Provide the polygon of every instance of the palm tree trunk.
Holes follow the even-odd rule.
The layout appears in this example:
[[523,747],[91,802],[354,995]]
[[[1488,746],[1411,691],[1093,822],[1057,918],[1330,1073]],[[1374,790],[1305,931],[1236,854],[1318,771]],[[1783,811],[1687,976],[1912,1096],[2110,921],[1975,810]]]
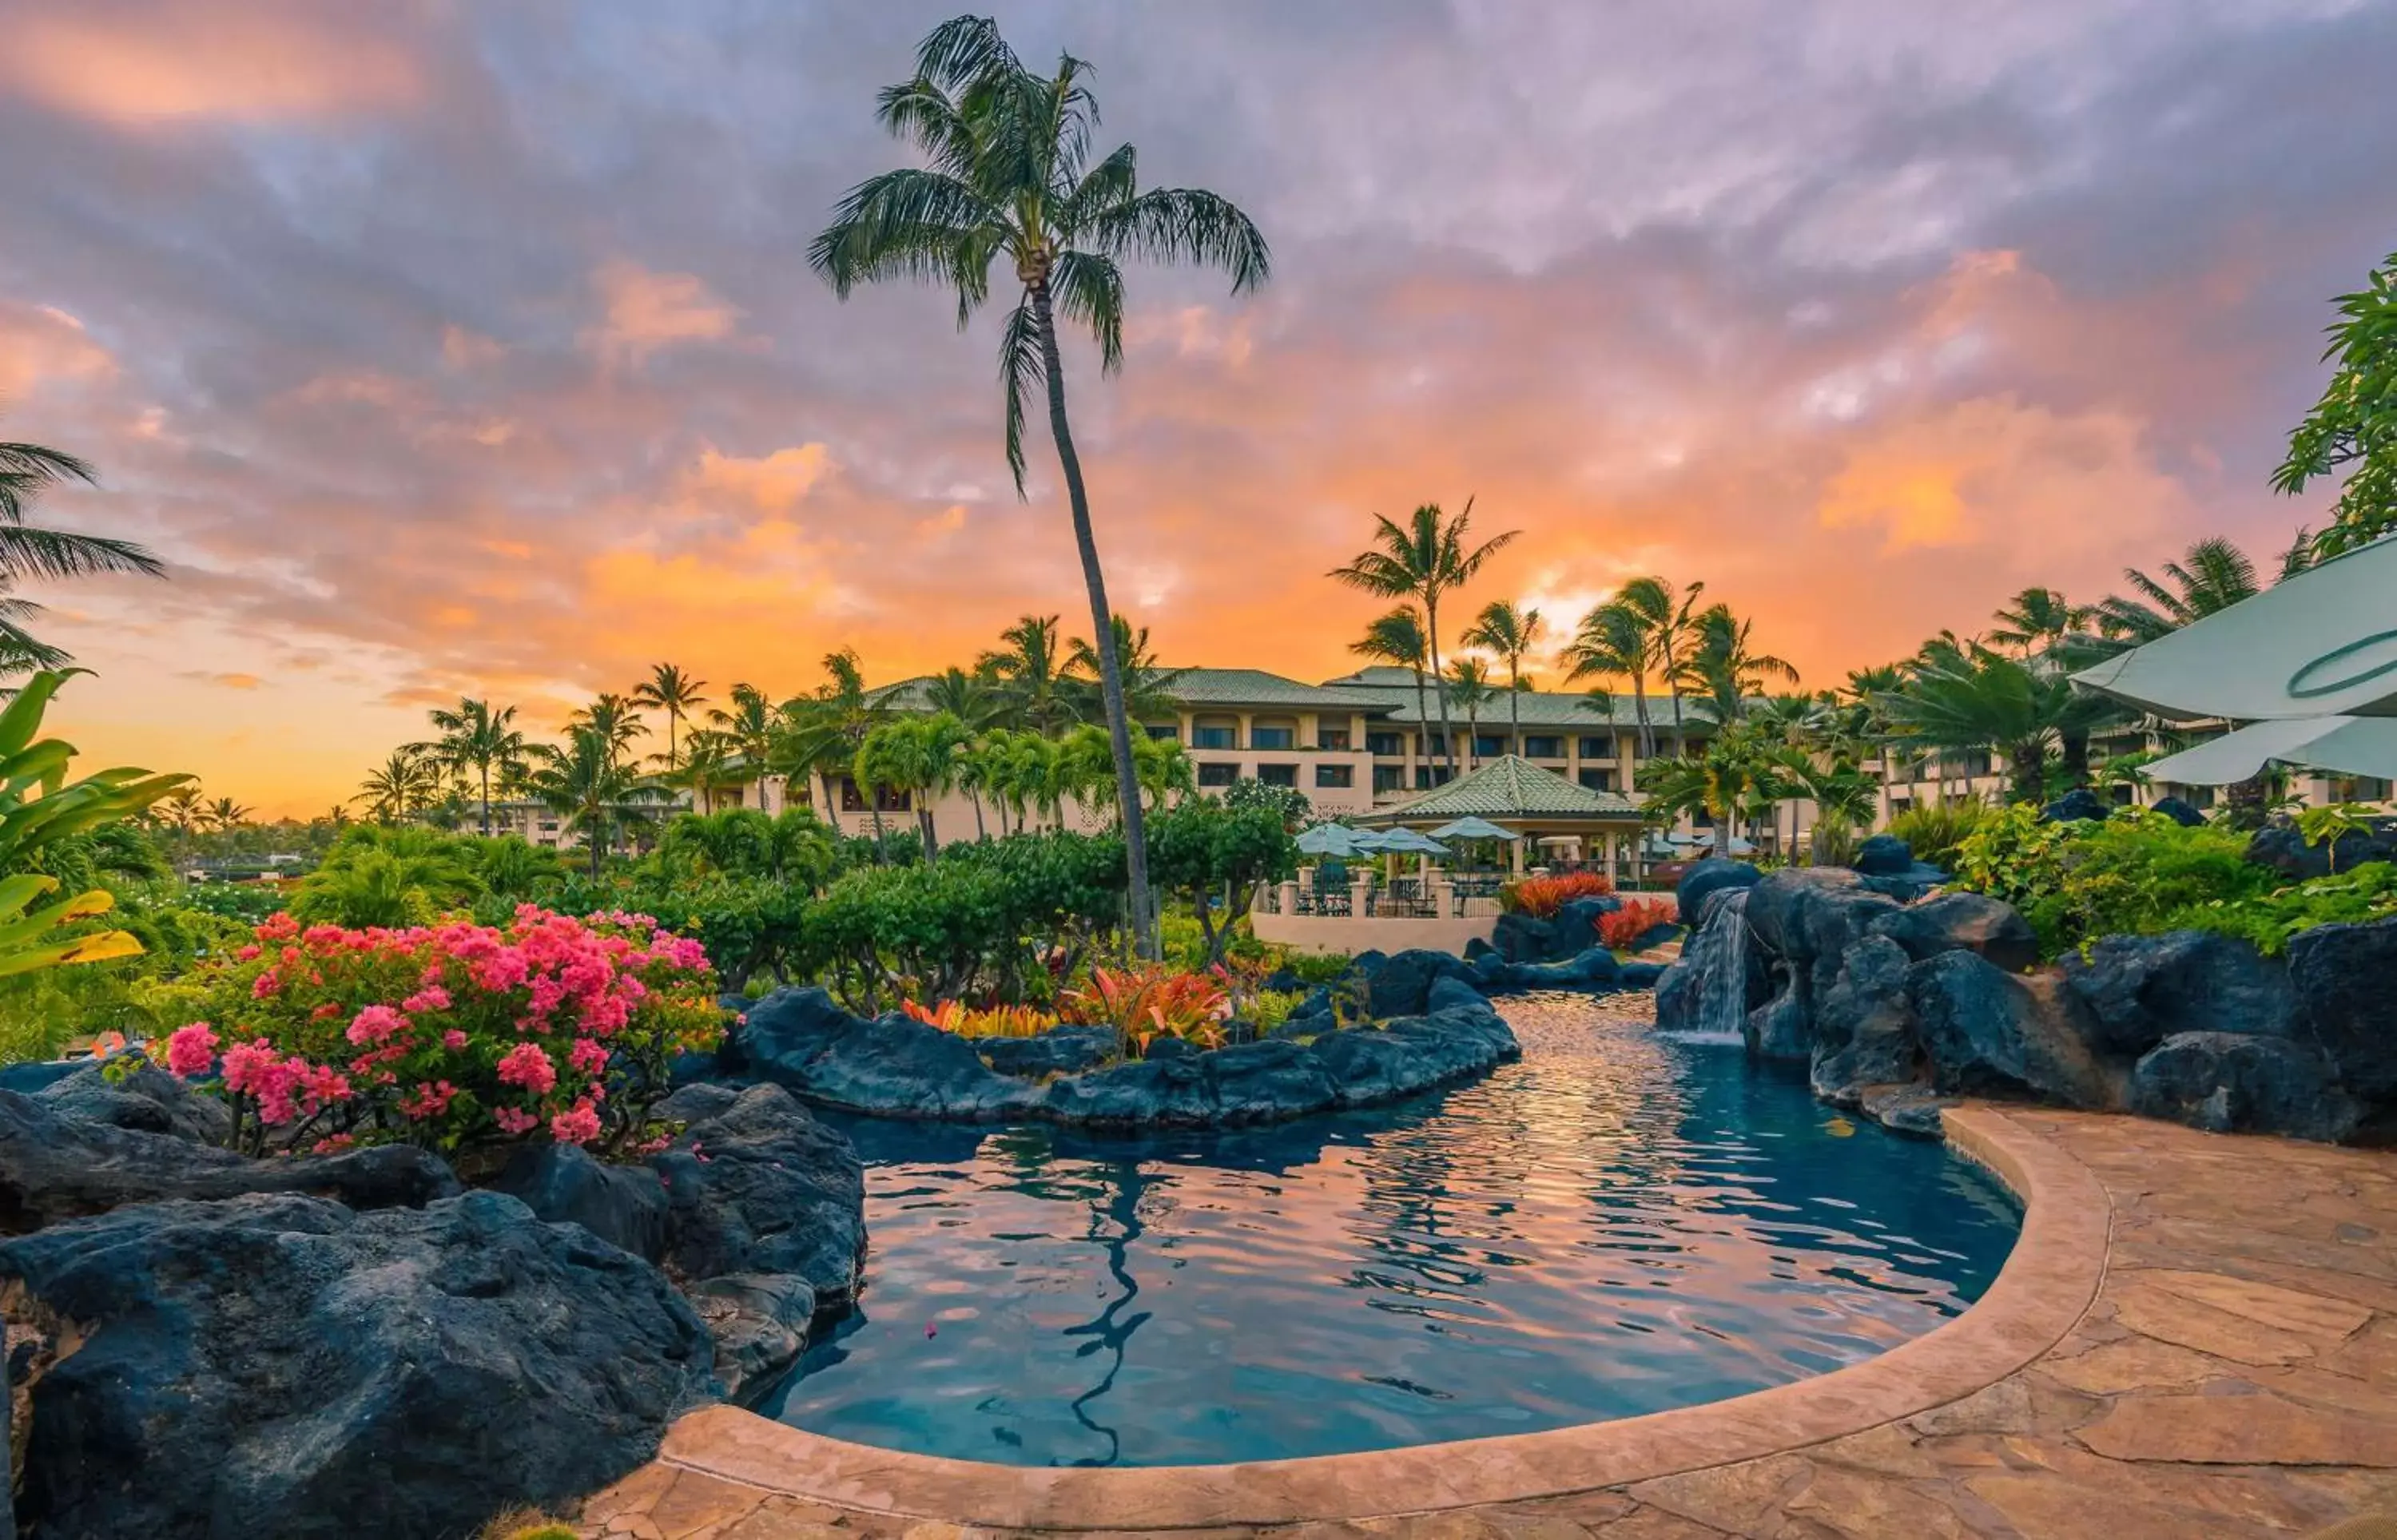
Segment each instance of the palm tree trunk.
[[[1418,742],[1428,737],[1430,725],[1427,697],[1426,693],[1425,675],[1422,668],[1418,666],[1413,670],[1418,706]],[[1428,771],[1428,752],[1424,756],[1426,762],[1425,768]]]
[[1092,614],[1093,636],[1099,656],[1102,688],[1126,844],[1129,908],[1136,953],[1152,961],[1159,956],[1155,919],[1151,911],[1145,830],[1112,615],[1091,524],[1086,489],[1069,428],[1061,354],[1055,337],[1051,292],[1045,282],[1032,289],[1032,304],[1045,370],[1051,425],[1067,490],[1077,546]]
[[481,767],[481,832],[484,838],[491,837],[491,832],[489,764],[487,761]]
[[1426,595],[1426,631],[1433,680],[1440,684],[1441,746],[1443,760],[1450,779],[1453,779],[1456,774],[1453,737],[1453,725],[1448,697],[1437,641],[1437,620],[1436,599],[1428,591]]
[[1634,672],[1635,703],[1641,758],[1647,759],[1654,757],[1654,738],[1645,695],[1644,673]]
[[976,843],[980,843],[985,841],[987,837],[984,818],[983,807],[978,790],[970,792],[975,816],[976,830]]

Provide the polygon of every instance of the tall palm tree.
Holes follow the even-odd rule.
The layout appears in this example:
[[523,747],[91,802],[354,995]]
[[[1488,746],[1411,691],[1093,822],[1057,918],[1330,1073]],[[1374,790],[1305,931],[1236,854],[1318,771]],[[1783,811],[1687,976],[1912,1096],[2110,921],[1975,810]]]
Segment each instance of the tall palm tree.
[[568,829],[581,832],[589,850],[591,876],[598,877],[617,828],[647,821],[641,804],[661,800],[665,794],[657,783],[623,762],[620,744],[610,739],[605,725],[585,722],[570,728],[566,747],[536,746],[525,784],[535,799],[562,817]]
[[[1477,545],[1470,543],[1469,526],[1473,502],[1469,497],[1463,510],[1451,521],[1436,503],[1418,506],[1405,527],[1376,514],[1376,549],[1366,551],[1328,575],[1345,583],[1385,597],[1411,599],[1421,604],[1429,670],[1435,679],[1444,676],[1438,641],[1440,599],[1470,581],[1494,554],[1515,539],[1520,531],[1505,531]],[[1453,732],[1446,693],[1442,693],[1440,722],[1443,759],[1453,776],[1454,769]]]
[[1011,701],[1011,713],[1017,724],[1052,737],[1072,714],[1059,690],[1064,660],[1059,639],[1060,617],[1025,615],[1000,634],[1005,649],[983,652],[975,665],[977,671],[986,671],[1000,682]]
[[47,611],[47,605],[14,594],[15,578],[0,571],[0,675],[63,668],[72,662],[72,654],[33,638],[25,624]]
[[415,745],[406,745],[392,750],[383,764],[371,771],[361,784],[361,791],[353,801],[363,803],[374,820],[394,825],[420,811],[439,793],[442,782],[442,769]]
[[1719,724],[1740,721],[1749,698],[1761,693],[1770,680],[1778,679],[1795,684],[1800,676],[1794,666],[1776,656],[1751,651],[1753,621],[1738,619],[1727,604],[1718,604],[1698,614],[1694,622],[1694,643],[1681,663],[1681,682],[1700,692],[1699,709],[1707,711]]
[[513,726],[516,707],[493,708],[488,701],[462,697],[455,710],[435,709],[428,717],[441,736],[429,742],[410,746],[459,777],[472,770],[479,777],[480,832],[487,837],[491,834],[492,785],[495,774],[504,787],[524,765],[528,750],[526,737]]
[[208,803],[204,813],[205,821],[211,830],[221,832],[231,830],[248,820],[254,810],[237,803],[233,797],[218,797]]
[[945,712],[957,718],[970,732],[979,732],[993,724],[1006,709],[1007,702],[996,681],[989,675],[951,666],[931,679],[924,690],[926,702],[934,712]]
[[[2075,693],[2068,678],[2055,670],[2044,670],[1976,644],[1956,658],[1940,657],[1911,669],[1905,684],[1885,699],[1885,710],[1894,734],[1942,750],[1995,749],[2006,757],[2013,801],[2041,801],[2048,790],[2046,767],[2052,750],[2066,748],[2068,773],[2085,777],[2085,747],[2091,725],[2102,721],[2115,709],[2101,697]],[[2078,739],[2082,764],[2072,765],[2070,742]]]
[[687,788],[691,791],[693,810],[702,813],[713,812],[713,795],[716,787],[732,782],[737,774],[733,763],[738,753],[729,735],[712,728],[696,728],[684,739],[681,767],[667,776],[668,783]]
[[2022,657],[2054,654],[2096,617],[2095,606],[2072,604],[2059,590],[2035,586],[2019,591],[1993,615],[1996,625],[1988,634],[1988,641],[1999,645],[2018,648]]
[[[2260,590],[2256,564],[2232,542],[2217,537],[2196,541],[2180,559],[2163,564],[2160,580],[2135,567],[2123,573],[2136,596],[2111,595],[2095,606],[2096,622],[2104,636],[2120,646],[2142,644],[2256,595]],[[2310,538],[2303,534],[2283,555],[2276,582],[2310,569],[2312,556]]]
[[1627,580],[1610,601],[1633,617],[1645,643],[1646,660],[1642,670],[1666,681],[1673,716],[1676,752],[1687,748],[1681,684],[1685,670],[1688,648],[1698,639],[1694,611],[1706,585],[1695,581],[1678,592],[1668,579],[1655,575]]
[[[1187,670],[1161,668],[1150,645],[1148,628],[1134,629],[1126,617],[1117,614],[1112,622],[1126,709],[1136,721],[1174,716],[1180,705],[1171,687]],[[1069,640],[1067,662],[1061,680],[1071,695],[1087,697],[1097,696],[1102,660],[1088,640],[1077,637]],[[1102,715],[1099,711],[1083,710],[1084,718]]]
[[189,784],[177,789],[155,804],[155,816],[177,832],[179,844],[188,849],[194,832],[206,825],[208,805],[201,789],[195,784]]
[[1464,644],[1489,651],[1506,663],[1508,670],[1510,699],[1510,729],[1520,744],[1520,702],[1524,684],[1521,666],[1525,657],[1538,648],[1544,628],[1544,618],[1537,608],[1523,608],[1502,599],[1486,605],[1474,623],[1460,638]]
[[1381,663],[1408,669],[1413,676],[1417,704],[1417,723],[1427,737],[1431,722],[1425,687],[1428,650],[1421,612],[1410,604],[1400,604],[1371,622],[1362,637],[1348,646],[1352,653]]
[[703,694],[706,682],[691,676],[675,665],[663,662],[653,665],[650,676],[634,690],[629,699],[635,707],[661,710],[667,716],[669,742],[663,767],[671,774],[679,767],[677,738],[679,724],[709,699]]
[[959,752],[971,737],[964,724],[947,712],[937,712],[930,716],[905,718],[885,724],[869,734],[855,754],[856,774],[872,788],[904,792],[913,804],[927,864],[936,861],[938,850],[932,799],[957,783]]
[[734,684],[730,692],[729,710],[712,707],[706,714],[714,731],[720,735],[731,751],[743,759],[759,790],[759,809],[766,807],[764,778],[775,735],[775,707],[763,691],[746,682]]
[[567,729],[570,732],[587,728],[597,734],[612,758],[619,760],[625,758],[634,739],[649,732],[634,701],[625,696],[607,691],[570,716]]
[[1443,686],[1444,698],[1466,713],[1468,769],[1477,766],[1479,759],[1478,728],[1479,712],[1483,706],[1495,698],[1499,693],[1492,682],[1489,664],[1480,658],[1468,656],[1452,659]]
[[1637,614],[1609,600],[1584,615],[1573,638],[1561,654],[1568,680],[1629,678],[1633,686],[1640,758],[1647,760],[1654,758],[1655,745],[1644,685],[1652,655],[1652,638]]
[[887,172],[850,190],[810,250],[810,261],[844,299],[859,283],[901,277],[954,285],[961,324],[989,297],[991,265],[1008,261],[1022,292],[1002,334],[1007,457],[1021,496],[1024,488],[1023,421],[1026,392],[1045,384],[1050,422],[1066,488],[1101,663],[1101,679],[1125,830],[1134,936],[1143,955],[1158,954],[1133,751],[1102,567],[1068,418],[1055,312],[1091,331],[1105,374],[1120,368],[1124,289],[1118,257],[1212,266],[1228,272],[1236,295],[1266,280],[1268,247],[1248,217],[1225,198],[1198,189],[1137,189],[1134,150],[1126,144],[1091,165],[1089,137],[1098,116],[1083,61],[1063,55],[1051,78],[1025,69],[990,19],[967,16],[941,24],[920,45],[915,77],[882,92],[877,117],[893,135],[914,142],[932,165]]

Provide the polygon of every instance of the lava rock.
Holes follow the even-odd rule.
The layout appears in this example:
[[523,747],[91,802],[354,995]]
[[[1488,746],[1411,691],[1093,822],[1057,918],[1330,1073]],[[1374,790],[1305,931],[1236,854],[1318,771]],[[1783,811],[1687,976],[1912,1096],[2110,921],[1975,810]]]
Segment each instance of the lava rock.
[[258,1160],[169,1135],[66,1116],[41,1099],[0,1090],[0,1230],[17,1233],[134,1203],[164,1199],[222,1199],[248,1193],[292,1192],[322,1194],[360,1209],[422,1205],[462,1190],[454,1174],[436,1156],[410,1146],[382,1146],[333,1154]]
[[2344,873],[2367,861],[2397,859],[2397,838],[2385,824],[2369,832],[2353,829],[2320,844],[2309,843],[2293,823],[2276,822],[2256,831],[2243,855],[2248,861],[2268,867],[2293,882],[2328,875],[2334,869]]
[[1667,970],[1667,964],[1651,961],[1623,963],[1620,978],[1621,987],[1626,989],[1641,989],[1657,988]]
[[[1338,1091],[1319,1055],[1288,1042],[1264,1042],[1223,1049],[1208,1055],[1215,1122],[1229,1126],[1277,1122],[1332,1108]],[[1455,983],[1442,978],[1434,987]]]
[[2109,803],[2086,788],[2076,788],[2056,800],[2046,804],[2042,813],[2042,820],[2050,822],[2101,821],[2109,816],[2112,810]]
[[1868,877],[1892,877],[1922,882],[1936,882],[1946,874],[1916,860],[1908,842],[1893,834],[1881,833],[1873,835],[1862,842],[1851,865],[1852,870]]
[[2361,924],[2327,924],[2301,932],[2291,940],[2287,951],[2289,973],[2298,1001],[2296,1035],[2314,1047],[2332,1064],[2342,1084],[2367,1102],[2397,1101],[2397,915]]
[[1454,953],[1413,948],[1385,958],[1370,952],[1359,958],[1359,970],[1363,979],[1368,1013],[1376,1017],[1419,1015],[1426,1010],[1428,992],[1435,979],[1464,976],[1467,965]]
[[1747,1050],[1752,1056],[1774,1059],[1807,1060],[1812,1057],[1814,1044],[1812,1016],[1805,999],[1802,980],[1797,975],[1787,975],[1782,989],[1764,1004],[1749,1011],[1742,1026]]
[[807,1281],[793,1274],[739,1274],[719,1275],[692,1284],[687,1291],[689,1300],[715,1341],[714,1370],[727,1395],[734,1400],[774,1383],[804,1353],[820,1302]]
[[975,1044],[984,1061],[997,1072],[1020,1079],[1039,1080],[1060,1074],[1078,1074],[1099,1067],[1114,1056],[1119,1045],[1118,1035],[1112,1028],[1066,1025],[1028,1038],[989,1038]]
[[1467,1008],[1484,1004],[1484,997],[1480,989],[1466,976],[1448,976],[1436,979],[1426,993],[1425,1011],[1432,1013],[1461,1007]]
[[1604,915],[1622,909],[1625,901],[1612,895],[1595,895],[1573,898],[1560,905],[1550,924],[1550,954],[1541,961],[1568,961],[1597,942],[1600,923]]
[[2207,821],[2204,814],[2191,803],[2178,797],[2165,796],[2155,801],[2150,806],[2149,811],[2164,816],[2185,828],[2202,827]]
[[696,1314],[657,1269],[575,1227],[545,1225],[507,1195],[479,1191],[417,1209],[359,1214],[329,1201],[288,1195],[141,1204],[0,1244],[0,1277],[47,1322],[74,1323],[32,1387],[20,1513],[33,1533],[56,1536],[241,1535],[249,1540],[408,1540],[470,1533],[503,1508],[567,1504],[625,1475],[652,1456],[670,1420],[715,1392],[712,1341]]
[[87,1056],[59,1060],[32,1060],[0,1066],[0,1089],[25,1095],[33,1095],[48,1089],[57,1082],[93,1068],[95,1061]]
[[1803,963],[1823,956],[1837,957],[1877,921],[1900,908],[1895,899],[1866,890],[1858,872],[1838,868],[1790,868],[1773,871],[1748,892],[1743,913],[1746,923],[1767,952],[1786,962]]
[[2331,1066],[2313,1049],[2283,1039],[2232,1032],[2193,1031],[2172,1035],[2138,1060],[2131,1075],[2129,1093],[2130,1109],[2147,1116],[2168,1119],[2216,1133],[2254,1132],[2336,1143],[2354,1134],[2364,1109],[2336,1082]]
[[1882,933],[1865,936],[1841,957],[1836,974],[1814,1009],[1810,1079],[1815,1095],[1835,1100],[1860,1087],[1914,1081],[1921,1061],[1908,988],[1909,953],[1897,940]]
[[1951,1099],[1940,1097],[1922,1085],[1912,1083],[1866,1087],[1855,1099],[1856,1109],[1890,1132],[1935,1139],[1942,1135],[1942,1109],[1955,1104]]
[[672,1147],[650,1157],[648,1162],[668,1199],[666,1257],[680,1277],[696,1280],[736,1274],[789,1274],[807,1281],[823,1310],[846,1306],[854,1295],[865,1245],[863,1168],[850,1143],[779,1086],[765,1083],[746,1089],[728,1107],[689,1124]]
[[1101,1070],[1051,1082],[1046,1088],[1039,1109],[1046,1118],[1071,1124],[1115,1128],[1209,1126],[1215,1121],[1216,1104],[1203,1055],[1166,1054],[1120,1063]]
[[1684,926],[1695,928],[1704,919],[1703,907],[1707,896],[1717,892],[1753,886],[1762,880],[1763,873],[1752,863],[1719,856],[1707,856],[1691,865],[1683,873],[1675,887],[1679,921]]
[[991,1121],[1024,1114],[1038,1098],[1037,1090],[985,1065],[971,1041],[896,1013],[868,1021],[843,1012],[821,988],[777,991],[753,1005],[746,1020],[728,1034],[720,1053],[730,1067],[825,1105],[878,1115]]
[[1908,998],[1935,1088],[1948,1094],[2026,1095],[2082,1109],[2109,1109],[2121,1105],[2120,1077],[2100,1062],[2089,1045],[2094,1028],[2084,1005],[2052,975],[2026,979],[2005,974],[1973,952],[1953,950],[1908,966]]
[[2285,962],[2264,957],[2245,940],[2209,932],[2177,931],[2151,936],[2109,936],[2066,957],[2061,966],[2067,986],[2087,1007],[2095,1025],[2093,1042],[2104,1052],[2130,1057],[2144,1054],[2168,1037],[2188,1033],[2230,1033],[2280,1037],[2292,1031],[2296,999]]
[[821,987],[778,989],[748,1004],[739,1022],[725,1033],[717,1052],[723,1072],[770,1076],[770,1067],[778,1067],[784,1074],[800,1075],[807,1065],[856,1028],[860,1019],[839,1006]]
[[655,1105],[652,1110],[655,1117],[668,1122],[689,1123],[702,1122],[726,1111],[738,1101],[743,1087],[716,1082],[701,1082],[678,1089]]
[[669,1200],[656,1174],[649,1168],[607,1165],[578,1147],[546,1143],[519,1147],[489,1187],[517,1198],[539,1218],[549,1223],[578,1223],[606,1242],[655,1263],[664,1255],[668,1237]]
[[1894,940],[1912,961],[1921,961],[1946,951],[1965,950],[1975,952],[2007,973],[2020,973],[2039,962],[2039,939],[2029,923],[2012,907],[1976,893],[1950,893],[1879,917],[1870,923],[1871,934]]
[[221,1099],[195,1091],[183,1081],[152,1065],[137,1062],[118,1082],[111,1083],[99,1062],[87,1060],[84,1067],[38,1093],[43,1105],[66,1116],[123,1128],[169,1135],[205,1144],[222,1145],[232,1133],[231,1112]]
[[1493,927],[1493,947],[1506,962],[1516,963],[1548,961],[1556,947],[1555,931],[1549,921],[1520,912],[1507,912],[1498,915]]

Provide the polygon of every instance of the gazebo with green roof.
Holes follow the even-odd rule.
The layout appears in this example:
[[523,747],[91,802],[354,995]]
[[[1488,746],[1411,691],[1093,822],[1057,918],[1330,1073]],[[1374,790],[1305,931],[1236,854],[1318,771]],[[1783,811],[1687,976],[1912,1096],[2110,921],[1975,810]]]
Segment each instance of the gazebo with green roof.
[[1430,829],[1470,815],[1508,826],[1524,836],[1511,847],[1520,870],[1526,843],[1574,849],[1598,856],[1613,870],[1618,840],[1627,842],[1635,852],[1642,824],[1640,803],[1630,796],[1586,788],[1519,756],[1506,754],[1411,801],[1357,816],[1359,826]]

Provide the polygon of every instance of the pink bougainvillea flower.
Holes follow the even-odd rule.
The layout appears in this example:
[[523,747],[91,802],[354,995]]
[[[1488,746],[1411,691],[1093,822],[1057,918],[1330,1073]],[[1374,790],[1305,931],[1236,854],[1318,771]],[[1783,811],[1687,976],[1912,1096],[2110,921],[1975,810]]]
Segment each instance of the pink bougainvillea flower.
[[424,986],[401,1002],[401,1009],[413,1014],[449,1009],[453,999],[445,988],[436,983]]
[[510,1051],[498,1062],[497,1074],[502,1082],[519,1086],[537,1095],[546,1094],[555,1086],[556,1078],[556,1067],[546,1052],[536,1044],[525,1042]]
[[573,1069],[586,1074],[596,1074],[605,1067],[609,1057],[609,1051],[592,1039],[577,1039],[568,1054],[569,1062]]
[[539,1125],[540,1119],[532,1114],[507,1108],[500,1108],[493,1112],[493,1120],[502,1131],[511,1135],[521,1135],[529,1132]]
[[444,1031],[442,1038],[443,1046],[452,1052],[462,1051],[468,1046],[469,1037],[464,1031],[454,1028]]
[[389,1005],[378,1003],[367,1006],[356,1014],[347,1029],[346,1036],[353,1044],[382,1043],[408,1027],[409,1023],[406,1016]]
[[220,1039],[206,1022],[192,1022],[169,1035],[167,1050],[167,1068],[174,1075],[184,1080],[206,1073],[213,1064]]
[[558,1143],[572,1145],[587,1144],[598,1137],[601,1131],[600,1120],[593,1104],[588,1098],[578,1101],[569,1111],[554,1116],[551,1122],[552,1137]]

